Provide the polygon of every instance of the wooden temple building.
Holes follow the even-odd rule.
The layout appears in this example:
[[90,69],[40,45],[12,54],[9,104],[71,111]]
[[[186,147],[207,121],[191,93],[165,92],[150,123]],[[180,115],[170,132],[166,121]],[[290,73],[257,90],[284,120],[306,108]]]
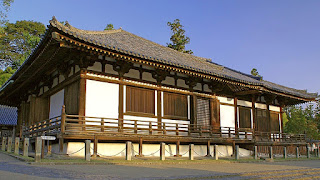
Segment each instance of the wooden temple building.
[[[53,17],[42,40],[30,56],[19,69],[1,89],[0,94],[0,104],[18,107],[18,127],[16,132],[21,136],[31,138],[43,135],[56,136],[60,151],[67,152],[71,142],[82,142],[87,139],[91,139],[94,143],[95,153],[99,143],[122,143],[129,141],[142,145],[163,142],[178,146],[192,143],[198,145],[222,144],[229,145],[236,144],[244,147],[270,145],[275,146],[306,145],[306,137],[302,134],[283,134],[283,126],[282,113],[285,106],[314,101],[317,95],[312,93],[283,86],[217,64],[208,59],[182,53],[155,43],[121,29],[100,31],[90,31],[78,29],[67,23],[63,25]],[[141,146],[139,153],[143,154]]]

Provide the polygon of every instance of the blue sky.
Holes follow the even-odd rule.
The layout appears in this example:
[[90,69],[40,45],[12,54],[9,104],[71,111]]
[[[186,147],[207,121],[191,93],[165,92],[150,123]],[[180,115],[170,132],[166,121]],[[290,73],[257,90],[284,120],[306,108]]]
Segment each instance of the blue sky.
[[212,59],[216,63],[247,73],[253,68],[257,68],[259,72],[266,80],[294,88],[306,89],[310,92],[320,92],[320,0],[223,0],[111,0],[57,0],[53,1],[39,0],[15,0],[8,15],[9,22],[14,22],[18,20],[29,20],[38,21],[47,25],[49,20],[54,16],[60,21],[67,21],[75,27],[88,30],[103,30],[108,23],[114,24],[115,28],[121,27],[125,30],[165,46],[169,41],[171,35],[167,22],[178,18],[185,27],[186,35],[190,37],[191,41],[187,48],[193,50],[195,55]]

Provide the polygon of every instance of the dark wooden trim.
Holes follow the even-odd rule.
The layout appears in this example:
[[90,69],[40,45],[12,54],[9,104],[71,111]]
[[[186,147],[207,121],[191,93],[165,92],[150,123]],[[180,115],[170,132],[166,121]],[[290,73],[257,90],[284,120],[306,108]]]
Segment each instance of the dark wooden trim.
[[157,118],[157,116],[153,114],[138,112],[127,111],[123,113],[123,115],[136,116],[142,117]]
[[256,129],[256,125],[255,127],[256,121],[256,116],[255,101],[256,99],[253,95],[252,100],[252,108],[251,106],[252,112],[252,122],[253,120],[252,125],[253,125],[252,128],[254,131]]
[[234,109],[235,123],[235,129],[237,132],[238,128],[238,110],[237,101],[237,97],[234,97]]
[[[118,117],[119,121],[118,123],[119,131],[122,132],[123,121],[124,113],[124,87],[122,86],[124,86],[121,82],[119,85],[119,105],[118,112],[119,110],[118,114],[119,113]],[[124,80],[122,79],[124,78],[120,77],[120,82]]]
[[220,102],[220,106],[221,105],[234,106],[234,104],[224,103],[225,102]]
[[[85,108],[86,100],[86,79],[82,78],[81,77],[79,84],[80,82],[79,86],[80,90],[79,91],[79,111],[78,111],[80,116],[85,116],[85,110],[86,106]],[[81,75],[86,73],[85,71],[81,70]]]
[[174,116],[165,115],[161,118],[165,119],[178,120],[184,120],[188,121],[189,119],[184,117]]
[[270,112],[271,114],[270,109],[270,107],[268,103],[267,106],[267,120],[269,123],[269,130],[270,132],[272,127],[271,126],[271,119],[270,116],[271,118]]
[[283,124],[284,126],[283,121],[283,115],[284,111],[283,113],[283,108],[281,105],[280,110],[280,116],[281,130],[282,134],[283,132]]

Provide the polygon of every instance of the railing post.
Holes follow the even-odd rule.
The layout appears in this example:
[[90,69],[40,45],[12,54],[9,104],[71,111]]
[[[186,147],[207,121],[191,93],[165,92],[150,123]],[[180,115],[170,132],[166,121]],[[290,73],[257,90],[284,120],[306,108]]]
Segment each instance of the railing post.
[[85,159],[86,161],[90,161],[91,156],[90,149],[91,140],[85,140]]
[[127,141],[126,144],[126,160],[131,161],[132,159],[132,142],[131,141]]
[[273,147],[271,146],[269,146],[269,158],[272,159],[273,159]]
[[283,148],[283,155],[284,159],[287,159],[287,147],[285,145]]
[[192,135],[191,134],[191,126],[192,125],[188,124],[188,136]]
[[189,160],[194,160],[194,144],[189,144]]
[[165,160],[165,143],[161,142],[163,143],[160,143],[160,159],[161,161]]
[[41,155],[42,145],[42,141],[41,137],[36,137],[35,148],[35,162],[40,162],[41,160]]
[[61,122],[61,134],[64,134],[65,130],[65,124],[66,116],[65,109],[65,105],[62,106]]
[[149,135],[152,135],[152,122],[149,122]]
[[177,122],[176,127],[176,135],[179,136],[179,126]]
[[219,129],[220,137],[222,137],[222,128],[220,126]]
[[14,153],[19,155],[19,148],[20,138],[18,137],[16,137],[15,140]]
[[12,148],[12,137],[8,137],[8,143],[7,148],[7,152],[11,152]]
[[217,160],[218,160],[219,156],[218,145],[215,144],[214,147],[214,159]]
[[23,156],[28,157],[28,152],[29,142],[29,138],[24,138],[23,147]]
[[257,148],[258,150],[257,146],[254,146],[254,159],[257,160],[258,158],[258,151]]
[[135,120],[134,123],[134,133],[137,134],[137,120]]
[[231,135],[231,128],[229,126],[228,131],[228,136],[230,139]]
[[5,151],[6,150],[7,138],[8,137],[2,137],[2,151]]
[[104,132],[104,118],[101,118],[101,132]]
[[163,134],[166,135],[166,125],[167,124],[163,123]]

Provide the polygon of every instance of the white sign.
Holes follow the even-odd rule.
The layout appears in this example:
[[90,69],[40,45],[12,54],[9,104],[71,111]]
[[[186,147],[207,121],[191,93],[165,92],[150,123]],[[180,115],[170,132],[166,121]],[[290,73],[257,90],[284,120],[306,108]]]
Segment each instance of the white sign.
[[41,136],[41,139],[44,140],[55,140],[57,138],[54,136]]

